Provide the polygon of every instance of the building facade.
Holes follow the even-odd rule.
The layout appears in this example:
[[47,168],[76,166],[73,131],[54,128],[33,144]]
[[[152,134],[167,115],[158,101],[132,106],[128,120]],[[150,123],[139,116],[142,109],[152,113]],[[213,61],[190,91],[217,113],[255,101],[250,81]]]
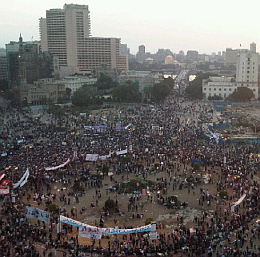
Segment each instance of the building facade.
[[129,80],[133,82],[138,82],[139,88],[139,92],[143,93],[144,91],[145,93],[146,89],[151,88],[156,84],[157,84],[163,81],[164,79],[163,75],[162,74],[158,72],[142,71],[129,71],[128,73],[120,75],[118,79],[118,82],[121,84],[125,83]]
[[243,50],[238,53],[237,57],[236,78],[236,83],[237,87],[247,87],[253,91],[256,100],[257,98],[258,100],[258,73],[259,55],[258,53],[247,50]]
[[223,99],[225,99],[235,91],[237,87],[236,86],[234,82],[232,82],[232,78],[230,77],[209,77],[209,79],[204,79],[202,82],[202,90],[203,96],[206,100],[207,99],[210,97],[218,96],[222,98]]
[[197,62],[198,60],[198,51],[193,50],[189,50],[187,51],[186,60],[192,62]]
[[120,71],[128,69],[127,62],[127,55],[120,55],[120,38],[107,38],[91,37],[90,31],[90,13],[87,5],[65,4],[63,9],[52,9],[46,11],[46,18],[40,18],[40,34],[43,50],[48,51],[59,58],[59,64],[62,77],[76,73],[87,74],[103,66],[113,69],[117,69]]
[[60,84],[64,84],[65,86],[65,88],[69,88],[70,89],[72,94],[76,92],[77,90],[85,85],[93,85],[97,82],[97,78],[90,78],[86,76],[68,76],[63,79],[56,82],[56,83]]
[[250,51],[256,53],[256,43],[252,42],[250,45]]
[[26,83],[32,83],[37,80],[41,78],[52,77],[54,73],[54,67],[53,58],[50,54],[41,52],[40,43],[39,41],[34,41],[24,42],[20,34],[19,42],[12,41],[6,45],[7,72],[8,78],[9,87],[20,87],[21,78],[25,79]]
[[245,51],[240,51],[237,56],[236,77],[236,82],[242,86],[258,86],[258,61],[259,57],[258,53],[252,52],[248,50],[243,50]]
[[59,99],[64,97],[65,93],[65,85],[61,83],[55,83],[53,79],[42,79],[37,81],[32,84],[22,83],[20,87],[20,101],[25,104],[30,105],[43,105],[47,104],[51,102],[53,103],[57,103]]
[[[237,88],[242,86],[240,84],[234,81],[234,78],[230,77],[209,77],[209,79],[204,79],[202,82],[202,89],[203,97],[204,99],[208,99],[211,97],[218,96],[222,99],[224,100],[237,90]],[[255,100],[259,99],[258,98],[258,87],[250,85],[247,87],[253,91]]]
[[227,66],[232,65],[236,65],[237,59],[237,55],[239,50],[230,48],[226,48],[225,59],[225,63]]
[[4,49],[0,49],[0,80],[6,80],[8,79],[7,66],[6,50]]

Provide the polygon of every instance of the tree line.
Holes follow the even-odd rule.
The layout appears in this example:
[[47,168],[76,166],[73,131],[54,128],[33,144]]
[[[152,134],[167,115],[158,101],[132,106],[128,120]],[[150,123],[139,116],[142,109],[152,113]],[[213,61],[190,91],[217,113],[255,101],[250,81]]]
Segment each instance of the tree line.
[[[102,73],[101,74],[95,85],[92,86],[88,85],[84,86],[75,92],[72,98],[72,103],[76,106],[87,107],[94,104],[101,104],[105,101],[128,103],[142,103],[145,94],[145,99],[149,98],[149,102],[153,102],[158,103],[164,100],[168,96],[172,89],[174,85],[174,80],[171,78],[164,79],[163,81],[150,87],[150,89],[142,93],[141,94],[138,81],[134,82],[130,80],[120,84],[115,83],[110,77]],[[105,99],[103,95],[108,93],[109,97]]]

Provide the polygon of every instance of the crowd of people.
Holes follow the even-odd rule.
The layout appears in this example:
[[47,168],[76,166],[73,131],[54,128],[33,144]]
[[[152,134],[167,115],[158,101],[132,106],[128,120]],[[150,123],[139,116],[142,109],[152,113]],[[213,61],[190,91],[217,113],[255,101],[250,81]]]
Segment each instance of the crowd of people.
[[[50,128],[50,124],[33,120],[26,116],[23,110],[9,106],[2,117],[1,148],[0,167],[7,180],[13,183],[18,182],[28,167],[30,173],[28,181],[21,187],[12,190],[6,195],[1,195],[0,248],[1,256],[6,257],[10,256],[33,257],[64,255],[69,254],[76,257],[89,253],[101,256],[151,256],[159,253],[170,256],[231,256],[260,256],[260,227],[257,222],[259,215],[259,158],[252,158],[251,153],[257,151],[257,145],[231,144],[218,144],[214,138],[210,139],[203,137],[204,133],[198,121],[212,121],[214,114],[213,108],[209,102],[189,100],[176,96],[173,92],[163,104],[132,106],[130,112],[128,107],[120,106],[116,110],[106,111],[106,118],[101,111],[95,117],[80,121],[75,120],[76,128],[61,133]],[[59,205],[59,214],[78,220],[87,214],[89,209],[96,211],[102,200],[109,196],[104,186],[108,178],[100,172],[105,165],[111,173],[109,182],[117,194],[115,199],[117,211],[120,215],[129,215],[134,222],[137,216],[142,217],[140,199],[147,197],[148,202],[155,202],[159,208],[167,208],[167,196],[185,191],[188,199],[183,199],[182,207],[191,206],[200,210],[202,214],[194,217],[193,226],[184,224],[184,217],[176,213],[173,219],[177,226],[166,229],[165,223],[157,222],[158,240],[150,240],[148,234],[131,234],[107,239],[106,244],[94,240],[89,244],[81,244],[74,228],[63,223],[61,230],[57,233],[57,215],[53,215],[48,224],[38,221],[34,223],[26,217],[26,206],[31,205],[47,210],[51,202]],[[127,203],[120,199],[120,181],[128,181],[134,177],[148,179],[156,177],[155,200],[151,196],[135,195]],[[194,174],[195,168],[191,164],[194,159],[202,164],[199,175],[190,182],[188,178]],[[86,154],[95,154],[109,158],[86,163]],[[95,224],[105,226],[110,213],[102,209],[99,222]],[[131,160],[124,162],[122,156],[114,153],[125,149]],[[96,130],[85,131],[84,126],[103,125],[107,126]],[[63,173],[51,168],[67,163],[62,169]],[[81,191],[66,190],[80,184]],[[241,203],[231,208],[245,193],[245,198]],[[119,223],[114,217],[114,226],[127,227]],[[223,198],[219,197],[220,191],[229,193]],[[211,174],[209,181],[204,178],[203,173]],[[126,129],[117,125],[130,125]],[[211,206],[215,212],[208,211]],[[206,185],[214,190],[208,190]]]

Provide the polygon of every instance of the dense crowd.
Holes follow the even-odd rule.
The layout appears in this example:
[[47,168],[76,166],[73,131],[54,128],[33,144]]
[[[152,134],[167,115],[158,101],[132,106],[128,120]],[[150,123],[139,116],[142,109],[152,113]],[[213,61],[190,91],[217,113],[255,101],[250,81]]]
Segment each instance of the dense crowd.
[[[257,150],[257,146],[237,144],[225,145],[217,144],[215,139],[204,139],[198,120],[212,120],[213,116],[212,106],[205,102],[185,100],[172,95],[162,104],[153,106],[139,105],[133,107],[130,113],[126,106],[118,108],[117,113],[125,124],[131,124],[127,130],[116,130],[116,122],[111,122],[116,114],[112,111],[107,114],[107,128],[100,131],[84,131],[84,125],[101,124],[104,119],[102,114],[97,115],[94,121],[90,119],[81,124],[75,120],[78,131],[56,132],[50,129],[49,125],[31,120],[23,115],[20,109],[8,107],[2,120],[4,124],[1,143],[2,152],[8,152],[7,156],[0,158],[0,167],[10,181],[16,182],[20,179],[26,169],[30,170],[29,181],[22,187],[13,191],[13,195],[2,196],[1,208],[0,245],[1,256],[55,256],[59,247],[64,248],[64,254],[70,252],[71,256],[83,256],[87,252],[108,256],[147,256],[154,253],[173,255],[180,251],[187,256],[259,256],[260,228],[255,221],[259,216],[259,159],[249,155]],[[52,217],[48,225],[39,221],[34,225],[25,217],[27,205],[34,203],[40,208],[47,210],[50,203],[56,203],[63,206],[59,211],[65,216],[75,219],[90,206],[97,206],[105,193],[103,189],[104,175],[91,176],[92,172],[100,169],[103,165],[107,165],[113,173],[111,180],[116,185],[119,179],[127,179],[131,176],[149,178],[159,169],[163,175],[157,179],[155,191],[161,190],[156,196],[158,205],[167,204],[167,191],[186,190],[191,195],[197,195],[199,207],[216,206],[214,214],[204,210],[201,216],[194,218],[194,231],[182,224],[166,233],[163,224],[158,223],[158,240],[150,240],[149,236],[140,234],[116,237],[105,246],[94,241],[91,245],[79,245],[78,238],[69,235],[73,228],[63,223],[61,232],[56,235],[57,217]],[[199,160],[203,165],[203,170],[213,176],[207,183],[215,184],[217,191],[228,190],[233,192],[225,199],[220,199],[218,195],[207,190],[202,174],[191,183],[187,183],[187,177],[193,174],[192,159]],[[88,164],[85,160],[86,154],[107,155],[126,148],[132,159],[126,163],[113,153],[109,159]],[[140,215],[139,199],[135,198],[125,204],[133,219]],[[75,176],[85,190],[80,193],[53,189],[58,181],[65,189],[75,184]],[[73,208],[71,204],[78,203],[91,189],[95,189],[96,195],[88,197],[88,202],[79,208]],[[70,162],[64,167],[65,175],[61,177],[52,170],[46,170],[46,167],[54,167],[66,162],[69,158]],[[231,211],[231,203],[237,201],[243,194],[247,194],[245,200]],[[97,225],[104,225],[108,213],[104,210]],[[177,215],[178,222],[184,218]],[[43,249],[37,248],[36,244],[42,245]],[[188,200],[181,205],[188,205]],[[119,207],[117,212],[123,214]]]

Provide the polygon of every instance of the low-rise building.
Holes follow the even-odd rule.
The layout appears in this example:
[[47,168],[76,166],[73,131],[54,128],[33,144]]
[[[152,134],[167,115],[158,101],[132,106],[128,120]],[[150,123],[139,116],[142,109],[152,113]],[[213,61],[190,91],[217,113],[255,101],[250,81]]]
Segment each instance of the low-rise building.
[[72,94],[77,91],[77,90],[85,85],[93,85],[97,82],[97,78],[91,78],[87,76],[68,76],[63,79],[55,82],[59,84],[64,84],[65,86],[65,88],[67,88],[71,89],[71,92]]
[[[240,86],[242,86],[240,84],[234,81],[233,82],[234,78],[230,77],[209,77],[208,79],[204,79],[202,82],[202,90],[203,96],[206,100],[210,97],[217,96],[222,97],[220,98],[225,99],[228,97]],[[254,94],[254,98],[258,100],[258,87],[254,85],[248,86],[248,88],[252,90]]]
[[208,79],[204,79],[202,82],[202,90],[204,98],[207,99],[210,97],[217,96],[222,97],[220,98],[225,99],[235,91],[237,87],[236,86],[232,80],[232,78],[230,77],[209,77]]
[[22,103],[26,103],[28,105],[42,105],[47,104],[51,102],[53,103],[57,103],[59,99],[64,97],[65,93],[65,85],[60,83],[56,83],[53,79],[42,79],[37,81],[32,84],[23,83],[20,87],[20,99]]
[[142,71],[130,71],[125,74],[120,75],[118,78],[118,82],[120,83],[124,83],[129,80],[133,82],[138,82],[139,86],[139,90],[141,93],[145,91],[145,88],[153,87],[154,85],[159,83],[163,81],[163,79],[164,79],[162,74],[158,72]]

